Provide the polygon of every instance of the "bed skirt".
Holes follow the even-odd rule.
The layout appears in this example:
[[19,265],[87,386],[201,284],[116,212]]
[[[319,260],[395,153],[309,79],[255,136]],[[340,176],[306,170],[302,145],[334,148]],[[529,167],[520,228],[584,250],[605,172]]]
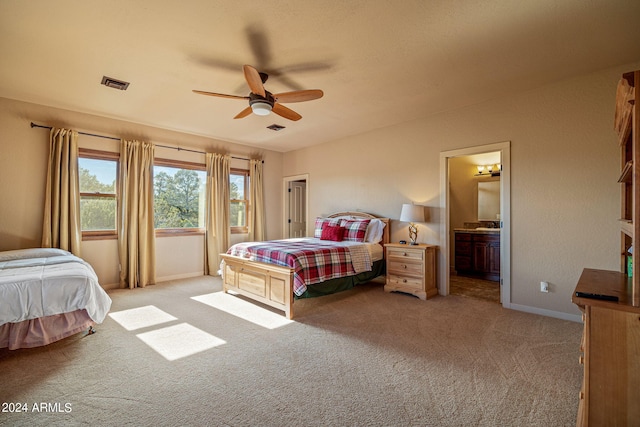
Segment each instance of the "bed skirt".
[[96,323],[89,316],[86,310],[82,309],[67,313],[28,320],[16,323],[7,323],[0,326],[0,348],[8,348],[12,350],[23,348],[31,348],[46,345],[73,335],[87,329]]
[[352,288],[359,284],[366,283],[379,276],[384,274],[385,264],[385,260],[380,260],[373,263],[372,270],[352,276],[341,278],[331,279],[321,283],[307,286],[307,290],[300,296],[294,296],[295,299],[318,297],[344,291]]

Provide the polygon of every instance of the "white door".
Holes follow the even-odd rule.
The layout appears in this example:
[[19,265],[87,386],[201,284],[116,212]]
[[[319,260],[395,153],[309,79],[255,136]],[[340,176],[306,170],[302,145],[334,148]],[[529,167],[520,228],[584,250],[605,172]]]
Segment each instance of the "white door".
[[288,188],[289,206],[288,228],[289,228],[288,236],[292,238],[299,237],[306,237],[306,181],[291,181]]

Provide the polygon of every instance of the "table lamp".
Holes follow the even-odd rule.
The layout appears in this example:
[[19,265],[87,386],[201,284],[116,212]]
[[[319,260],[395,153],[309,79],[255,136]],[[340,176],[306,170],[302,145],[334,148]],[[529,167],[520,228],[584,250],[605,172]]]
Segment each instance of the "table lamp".
[[415,222],[425,222],[424,207],[419,205],[409,204],[403,204],[399,221],[406,222],[410,222],[409,229],[410,245],[416,245],[417,233],[417,227]]

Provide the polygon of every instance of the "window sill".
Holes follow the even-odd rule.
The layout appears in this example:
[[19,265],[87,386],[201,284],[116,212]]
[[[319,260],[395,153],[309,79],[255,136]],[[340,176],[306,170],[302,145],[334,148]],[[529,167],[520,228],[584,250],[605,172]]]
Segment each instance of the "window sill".
[[155,229],[155,237],[165,237],[184,236],[205,235],[205,229],[193,228],[188,229]]
[[106,240],[117,240],[117,233],[113,230],[106,230],[104,231],[82,231],[82,241]]

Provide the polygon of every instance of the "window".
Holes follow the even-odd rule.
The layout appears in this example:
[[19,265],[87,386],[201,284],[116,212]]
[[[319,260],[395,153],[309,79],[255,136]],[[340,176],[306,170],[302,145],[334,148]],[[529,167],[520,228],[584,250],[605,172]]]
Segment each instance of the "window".
[[205,227],[205,196],[206,174],[204,165],[196,163],[174,161],[163,159],[154,159],[154,225],[157,230],[167,233],[201,232]]
[[116,186],[118,159],[118,154],[93,150],[79,149],[78,165],[80,200],[80,216],[83,239],[87,240],[101,238],[116,238],[116,211],[117,207]]
[[249,223],[248,213],[249,195],[249,170],[231,169],[230,178],[230,215],[231,233],[248,233]]
[[[205,228],[205,212],[206,169],[203,164],[162,159],[154,159],[154,227],[158,236],[180,234],[203,233]],[[119,154],[95,150],[79,149],[79,162],[80,211],[83,240],[110,238],[117,238],[116,226],[117,200],[117,183]],[[249,170],[232,169],[230,175],[230,211],[231,233],[248,233],[250,221],[248,214],[249,200]]]

